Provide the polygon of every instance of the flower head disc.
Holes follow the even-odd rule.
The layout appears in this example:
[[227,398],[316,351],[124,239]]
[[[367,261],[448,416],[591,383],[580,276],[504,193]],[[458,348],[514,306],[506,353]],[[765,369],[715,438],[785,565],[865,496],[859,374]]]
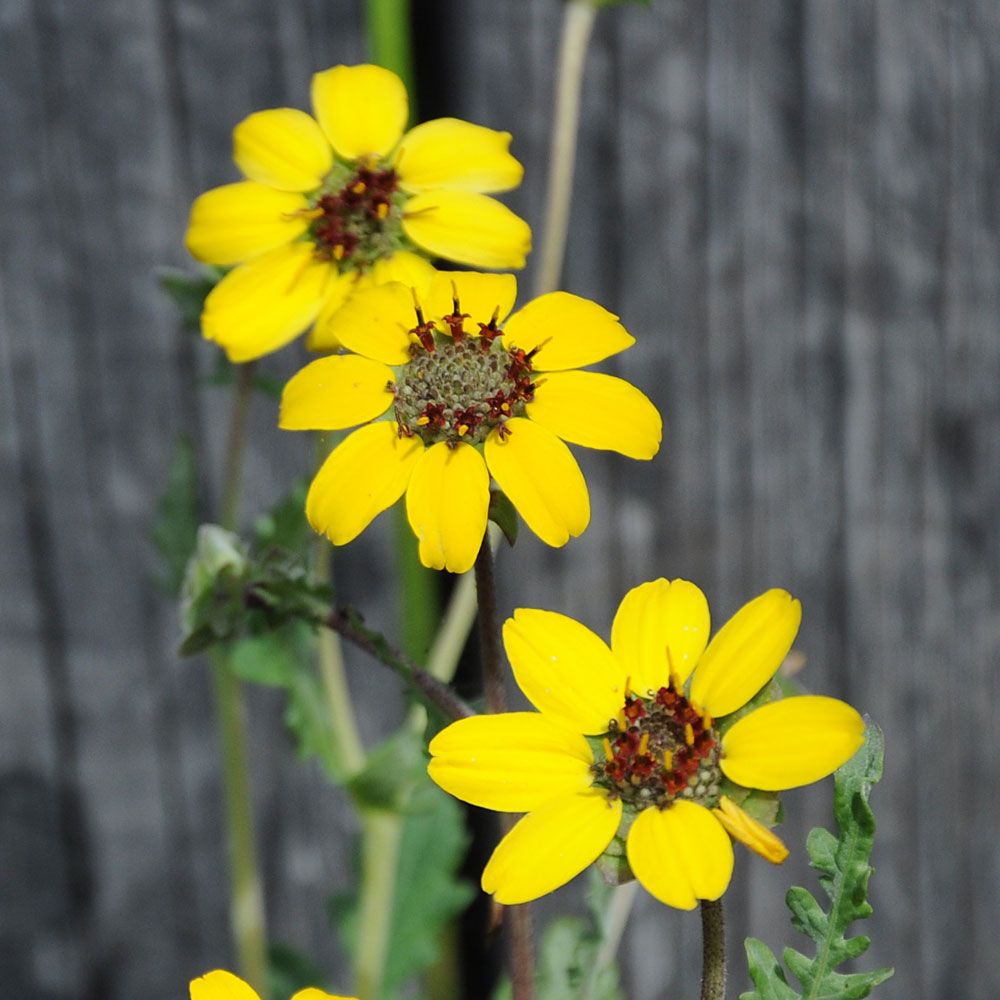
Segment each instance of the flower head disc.
[[483,873],[482,886],[502,903],[522,903],[558,888],[599,857],[617,834],[625,840],[629,868],[650,893],[666,904],[686,909],[723,895],[733,870],[732,838],[777,864],[788,852],[771,831],[741,809],[735,800],[753,789],[784,790],[821,779],[846,761],[862,745],[864,722],[851,706],[830,697],[798,696],[756,707],[727,727],[725,717],[745,705],[774,676],[799,627],[800,605],[783,590],[771,590],[747,604],[708,643],[709,611],[702,591],[684,580],[660,580],[633,589],[624,599],[616,615],[610,648],[589,629],[559,614],[522,608],[504,625],[504,642],[519,687],[539,711],[468,718],[447,727],[431,743],[430,776],[449,793],[486,808],[528,813],[501,842]]
[[428,257],[440,257],[481,267],[523,267],[531,233],[524,221],[488,195],[518,186],[523,170],[509,152],[510,135],[454,119],[437,119],[403,133],[408,111],[406,90],[396,75],[378,66],[340,66],[315,74],[311,90],[315,118],[297,109],[282,108],[252,113],[234,129],[234,159],[247,180],[212,189],[194,201],[186,239],[191,254],[206,263],[235,267],[208,296],[203,319],[204,336],[219,343],[233,361],[246,361],[274,351],[315,323],[310,345],[322,350],[337,347],[328,321],[354,292],[368,285],[399,279],[426,288],[433,273]]
[[351,540],[378,514],[406,494],[407,516],[419,542],[424,565],[462,573],[472,566],[486,530],[492,477],[538,536],[555,547],[580,534],[589,523],[589,497],[581,471],[564,441],[616,450],[635,458],[649,459],[659,450],[661,418],[647,398],[627,382],[607,375],[565,369],[593,363],[627,348],[633,341],[612,314],[593,303],[562,292],[541,297],[511,316],[517,286],[513,276],[439,271],[425,290],[395,282],[359,291],[330,321],[330,332],[352,353],[320,359],[299,372],[285,387],[279,424],[285,429],[337,429],[392,416],[354,431],[332,454],[314,480],[306,506],[311,524],[338,545]]

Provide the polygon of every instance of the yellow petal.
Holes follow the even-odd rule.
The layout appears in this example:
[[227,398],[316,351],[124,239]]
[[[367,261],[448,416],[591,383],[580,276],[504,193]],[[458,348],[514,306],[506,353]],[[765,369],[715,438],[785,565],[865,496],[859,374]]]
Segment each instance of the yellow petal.
[[726,796],[722,796],[718,808],[713,809],[713,814],[731,836],[773,864],[781,864],[787,859],[789,851],[780,838]]
[[396,160],[396,166],[403,190],[415,193],[436,188],[448,188],[484,193],[505,191],[519,186],[523,175],[523,167],[508,151],[512,135],[452,118],[440,118],[418,125],[403,136]]
[[394,366],[402,365],[410,361],[410,342],[409,331],[417,325],[412,289],[396,281],[385,284],[359,288],[325,322],[322,338],[333,338],[343,346],[360,355]]
[[764,705],[736,722],[724,736],[721,768],[728,779],[746,787],[777,791],[806,785],[825,777],[849,759],[863,743],[864,722],[856,709],[837,699],[820,696],[797,696]]
[[505,812],[525,812],[539,807],[557,797],[588,790],[592,782],[590,766],[594,759],[584,737],[559,727],[536,712],[516,712],[496,715],[474,716],[451,724],[431,740],[429,748],[432,758],[427,769],[431,778],[449,794],[479,807]]
[[337,355],[314,361],[297,373],[286,385],[282,394],[279,427],[288,430],[337,430],[361,424],[380,416],[393,401],[392,385],[394,381],[392,369],[380,363],[355,355]]
[[230,972],[223,970],[214,970],[190,982],[190,1000],[260,1000],[258,994],[244,981]]
[[771,589],[744,605],[722,628],[712,640],[697,666],[692,683],[691,692],[693,700],[717,718],[727,715],[743,706],[771,679],[791,647],[801,622],[801,604],[782,589]]
[[438,190],[415,195],[406,202],[402,223],[405,233],[416,244],[433,255],[472,266],[501,269],[523,267],[531,245],[531,232],[526,222],[501,203],[485,195],[463,191]]
[[513,307],[517,292],[517,283],[514,275],[456,271],[437,271],[421,303],[428,318],[438,319],[453,313],[453,295],[457,291],[461,312],[469,314],[463,323],[463,329],[470,334],[479,334],[479,322],[488,324],[496,311],[498,324],[502,324]]
[[341,545],[353,540],[380,513],[398,500],[405,490],[414,466],[424,447],[417,438],[400,438],[394,423],[385,421],[364,426],[353,432],[331,453],[315,476],[307,496],[306,515],[315,530],[326,535],[334,544]]
[[577,537],[586,529],[590,518],[589,496],[584,478],[574,458],[565,444],[549,431],[525,418],[514,418],[505,423],[509,433],[502,438],[496,430],[485,441],[485,456],[490,472],[534,533],[548,544],[557,547],[564,545],[570,537]]
[[544,715],[575,732],[590,735],[606,732],[610,720],[618,715],[624,703],[625,691],[625,673],[603,640],[585,626],[562,614],[538,609],[518,609],[503,625],[503,640],[517,683],[525,695]]
[[217,265],[229,265],[239,263],[291,242],[305,232],[309,221],[299,214],[307,208],[306,200],[299,194],[280,191],[249,181],[245,181],[210,189],[193,202],[185,242],[188,251],[198,260]]
[[700,589],[690,582],[678,579],[672,582],[661,578],[638,586],[627,593],[620,604],[612,626],[611,646],[627,676],[631,678],[631,689],[641,694],[658,690],[669,683],[671,669],[685,682],[704,650],[710,631],[710,617],[708,603]]
[[610,375],[581,371],[543,373],[538,379],[534,401],[528,404],[526,412],[528,417],[552,431],[565,441],[592,448],[616,451],[634,459],[650,459],[657,453],[662,437],[662,421],[657,410],[644,394],[625,380]]
[[202,317],[202,329],[205,337],[220,344],[232,362],[248,361],[275,351],[304,331],[315,319],[323,302],[331,272],[328,264],[315,260],[310,244],[296,243],[277,249],[238,267],[225,276],[207,297]]
[[280,108],[253,113],[237,125],[234,131],[234,159],[241,171],[250,179],[283,191],[306,192],[319,187],[333,164],[332,150],[314,118],[298,109]]
[[320,125],[339,156],[349,161],[372,157],[383,157],[394,148],[402,134],[408,115],[408,100],[405,87],[397,75],[386,69],[373,65],[339,66],[314,74],[311,88],[313,108]]
[[454,449],[442,441],[427,449],[415,467],[406,493],[406,506],[409,523],[417,537],[421,562],[431,569],[445,569],[454,573],[463,573],[470,569],[475,561],[486,531],[489,502],[489,476],[482,455],[474,448],[461,442]]
[[641,812],[632,825],[627,838],[627,855],[630,867],[638,880],[653,896],[665,904],[680,909],[692,910],[699,900],[716,900],[725,892],[732,874],[734,858],[730,837],[707,808],[692,802],[680,800],[663,810],[648,808]]
[[570,881],[598,857],[610,843],[620,823],[622,811],[620,799],[610,803],[604,794],[596,790],[557,798],[522,818],[503,839],[495,850],[482,875],[482,890],[494,894],[496,901],[506,905],[528,902],[556,889]]
[[358,287],[358,276],[356,272],[332,275],[327,287],[326,297],[315,322],[309,333],[307,340],[307,349],[316,352],[333,352],[342,346],[339,341],[330,331],[330,324],[333,317]]
[[378,259],[371,268],[370,276],[372,284],[376,285],[396,281],[416,289],[419,297],[425,295],[437,273],[434,267],[424,257],[409,251],[398,251],[389,256]]
[[345,996],[329,994],[316,988],[310,987],[297,992],[292,996],[291,1000],[357,1000],[357,998],[345,997]]
[[504,332],[504,346],[537,352],[533,359],[534,366],[541,371],[555,371],[588,366],[627,349],[635,340],[621,325],[615,315],[593,302],[559,290],[534,299],[510,318]]

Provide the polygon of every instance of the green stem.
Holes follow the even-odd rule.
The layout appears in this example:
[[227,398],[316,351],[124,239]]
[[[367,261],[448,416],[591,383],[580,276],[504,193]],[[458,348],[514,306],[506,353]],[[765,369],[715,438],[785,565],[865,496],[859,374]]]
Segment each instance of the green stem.
[[704,1000],[725,1000],[726,971],[724,919],[722,900],[711,901],[703,900],[701,904],[701,911],[703,938],[703,968],[700,998]]
[[409,94],[413,93],[413,64],[410,10],[410,0],[367,0],[366,11],[366,23],[369,53],[373,62],[395,72],[403,81]]
[[567,238],[573,183],[574,164],[579,124],[580,97],[585,57],[596,14],[594,0],[569,0],[565,3],[556,86],[555,111],[550,150],[546,216],[535,289],[536,296],[556,290],[560,284]]
[[602,943],[589,973],[587,982],[582,996],[584,1000],[590,1000],[594,996],[602,975],[615,959],[638,889],[638,882],[634,880],[618,886],[612,892],[610,903],[604,915],[601,930]]
[[[255,843],[252,795],[247,757],[246,717],[240,682],[230,668],[225,651],[220,650],[212,656],[217,711],[222,747],[223,777],[230,870],[230,919],[240,975],[261,994],[267,991],[268,977],[267,941],[264,896]],[[254,364],[239,365],[227,439],[221,507],[222,526],[234,531],[238,521],[243,466],[246,449],[246,433],[253,394]]]
[[438,599],[436,574],[422,565],[420,561],[417,540],[408,522],[403,504],[398,504],[393,512],[395,516],[395,539],[396,559],[400,580],[401,627],[400,632],[402,648],[407,655],[418,662],[423,662],[433,639],[440,619],[440,603]]

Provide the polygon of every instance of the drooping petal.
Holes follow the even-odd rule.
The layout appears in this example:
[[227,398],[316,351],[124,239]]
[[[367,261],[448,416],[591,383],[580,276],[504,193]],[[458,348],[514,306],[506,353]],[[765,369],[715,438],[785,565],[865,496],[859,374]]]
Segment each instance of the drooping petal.
[[356,355],[347,354],[322,358],[311,363],[297,373],[286,385],[282,394],[279,422],[281,428],[289,430],[337,430],[358,425],[381,416],[393,401],[392,385],[394,381],[392,369],[381,363]]
[[741,707],[771,679],[791,647],[801,622],[801,604],[786,591],[773,588],[744,605],[718,632],[699,661],[692,682],[691,693],[694,701],[718,718],[727,715]]
[[397,501],[405,490],[414,466],[424,448],[418,438],[399,438],[394,422],[368,424],[351,433],[329,456],[316,474],[307,496],[306,515],[314,530],[324,534],[336,545],[345,544],[357,537],[376,516]]
[[556,547],[564,545],[570,537],[577,537],[586,529],[590,518],[590,503],[586,483],[577,463],[566,445],[551,432],[525,418],[514,418],[506,422],[508,433],[502,437],[498,431],[493,431],[486,439],[484,451],[490,472],[534,533],[549,545]]
[[657,454],[662,437],[662,421],[659,413],[647,397],[627,381],[610,375],[583,371],[562,371],[542,374],[538,379],[534,400],[527,405],[526,415],[568,442],[597,449],[616,451],[631,458],[646,460]]
[[373,65],[339,66],[314,74],[311,89],[313,108],[320,125],[338,155],[347,161],[388,155],[400,138],[408,116],[408,100],[405,87],[397,75],[386,69]]
[[394,366],[406,364],[410,359],[410,342],[409,331],[417,324],[412,289],[398,282],[389,283],[357,289],[340,308],[330,315],[324,325],[324,338],[331,338],[355,353]]
[[612,626],[611,641],[612,649],[631,681],[631,688],[642,695],[668,685],[671,669],[685,682],[705,648],[710,630],[710,617],[708,603],[700,588],[685,580],[668,581],[663,578],[636,586],[626,594],[618,609]]
[[620,823],[622,811],[620,799],[610,803],[602,792],[595,790],[554,799],[521,819],[500,842],[483,872],[481,884],[484,891],[493,894],[497,902],[510,905],[531,901],[566,884],[599,856],[611,841]]
[[863,743],[864,721],[853,707],[837,699],[821,696],[796,696],[765,704],[734,723],[723,738],[722,771],[729,779],[746,787],[777,791],[798,787],[820,780],[848,760]]
[[330,323],[333,317],[358,287],[358,276],[354,271],[341,274],[333,274],[328,284],[325,299],[316,320],[309,333],[307,340],[307,349],[316,352],[333,352],[342,346],[330,330]]
[[618,322],[618,317],[591,301],[569,293],[557,291],[536,298],[513,315],[505,325],[504,346],[537,352],[533,357],[533,366],[540,371],[557,371],[588,366],[627,349],[636,341]]
[[439,319],[454,312],[454,294],[458,295],[461,312],[469,315],[463,322],[463,328],[467,333],[479,335],[479,322],[488,324],[496,311],[498,325],[502,323],[513,307],[517,292],[517,283],[514,275],[456,271],[437,271],[421,303],[427,318]]
[[207,973],[203,976],[190,980],[190,1000],[260,1000],[256,991],[240,978],[228,971],[219,969]]
[[474,448],[461,442],[454,448],[441,441],[426,450],[415,467],[406,494],[407,518],[419,542],[419,553],[422,564],[433,569],[445,569],[454,573],[465,573],[474,563],[486,532],[489,502],[489,476],[482,455]]
[[593,781],[590,766],[594,760],[584,737],[558,726],[540,714],[532,712],[516,712],[496,715],[480,715],[454,722],[432,739],[429,748],[432,758],[428,766],[430,777],[451,795],[477,806],[503,812],[525,812],[539,807],[555,798],[587,790]]
[[728,797],[723,795],[720,800],[718,808],[712,810],[713,814],[731,836],[773,864],[781,864],[788,858],[789,850],[777,835],[751,816]]
[[477,267],[497,268],[522,268],[531,246],[531,232],[527,223],[505,206],[488,196],[466,191],[436,190],[415,195],[406,202],[402,223],[405,234],[420,247],[432,254],[453,261]]
[[304,243],[295,243],[274,250],[236,268],[225,276],[206,298],[202,319],[202,329],[205,337],[220,344],[232,362],[242,362],[258,358],[278,349],[304,331],[315,319],[323,303],[331,271],[327,264],[314,259],[311,245]]
[[627,855],[630,867],[638,880],[653,896],[665,904],[676,908],[690,910],[701,900],[716,900],[723,894],[731,880],[734,858],[730,837],[709,810],[693,802],[678,800],[665,809],[649,808],[641,812],[632,825],[627,838]]
[[546,717],[578,733],[594,735],[607,731],[609,720],[617,716],[625,701],[625,673],[604,641],[584,625],[562,614],[538,609],[518,609],[503,625],[503,640],[517,683],[525,695]]
[[371,284],[377,285],[395,281],[416,289],[418,297],[425,295],[437,271],[424,257],[410,251],[398,251],[387,257],[379,258],[371,268],[370,277]]
[[409,192],[416,193],[437,188],[446,188],[483,193],[507,191],[518,186],[523,178],[523,166],[508,152],[512,135],[453,118],[440,118],[423,123],[404,134],[395,163],[402,188]]
[[235,127],[233,137],[235,163],[249,179],[283,191],[306,192],[319,187],[332,166],[333,158],[329,143],[314,119],[298,109],[279,108],[252,113]]
[[295,240],[306,231],[309,222],[301,214],[308,206],[301,194],[279,191],[248,180],[214,188],[197,197],[192,206],[185,242],[188,251],[198,260],[217,265],[229,265],[248,260]]

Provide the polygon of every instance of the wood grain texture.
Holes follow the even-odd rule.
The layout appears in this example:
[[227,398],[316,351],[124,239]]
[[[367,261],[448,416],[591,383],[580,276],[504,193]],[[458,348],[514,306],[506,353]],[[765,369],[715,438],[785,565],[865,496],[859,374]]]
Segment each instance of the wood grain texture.
[[[605,633],[622,592],[653,575],[686,576],[703,584],[719,624],[748,597],[777,584],[803,597],[807,685],[848,698],[885,727],[888,774],[879,789],[872,961],[898,966],[889,994],[922,1000],[1000,994],[992,952],[1000,881],[997,725],[1000,647],[1000,15],[991,0],[661,0],[600,13],[583,83],[584,114],[565,287],[616,310],[639,343],[607,368],[643,386],[665,415],[665,448],[651,464],[580,451],[592,492],[593,524],[585,536],[557,553],[526,537],[500,559],[500,602],[564,610]],[[175,613],[153,584],[150,520],[176,434],[189,434],[207,471],[219,468],[227,403],[224,393],[195,382],[214,365],[210,349],[183,336],[154,279],[158,266],[185,266],[181,240],[189,201],[208,186],[235,178],[229,147],[232,124],[257,107],[305,104],[312,71],[365,58],[358,2],[6,0],[0,7],[0,564],[0,979],[12,1000],[164,1000],[181,995],[187,976],[232,961],[225,933],[224,860],[210,688],[203,668],[174,659]],[[560,9],[554,0],[429,0],[417,5],[424,114],[452,114],[512,131],[527,179],[507,200],[533,223],[540,219]],[[298,765],[282,729],[280,698],[255,690],[250,699],[256,793],[272,930],[340,976],[344,965],[326,926],[325,897],[348,884],[352,815],[315,769]],[[789,795],[784,830],[794,856],[782,870],[741,856],[728,902],[733,990],[745,987],[739,941],[746,932],[785,944],[784,890],[793,879],[812,885],[801,847],[809,826],[828,821],[828,789]],[[698,922],[640,898],[622,955],[630,997],[642,1000],[691,995],[697,978]],[[282,435],[260,403],[247,473],[247,516],[271,503],[310,460],[303,436]],[[388,523],[349,548],[338,571],[349,596],[390,629]],[[365,738],[372,742],[398,714],[395,687],[361,658],[350,659]],[[268,363],[278,376],[291,373],[303,357],[296,347]],[[542,921],[580,896],[573,887],[540,908]]]

